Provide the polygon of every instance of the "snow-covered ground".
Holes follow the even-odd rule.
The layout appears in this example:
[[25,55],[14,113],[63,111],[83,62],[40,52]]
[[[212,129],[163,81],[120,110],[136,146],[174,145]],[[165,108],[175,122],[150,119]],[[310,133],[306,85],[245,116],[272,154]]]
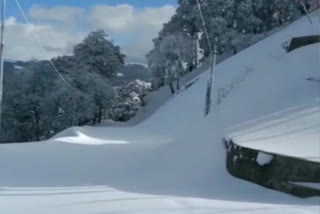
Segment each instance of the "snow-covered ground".
[[[319,85],[306,80],[307,77],[317,76],[319,71],[319,44],[312,45],[287,53],[280,46],[294,36],[319,33],[319,26],[309,24],[305,17],[282,31],[245,50],[220,64],[217,68],[215,89],[227,89],[228,93],[206,118],[203,117],[206,83],[205,73],[193,86],[177,95],[160,108],[150,117],[142,123],[133,127],[85,127],[68,129],[49,141],[40,143],[0,145],[0,213],[17,214],[129,214],[158,213],[179,214],[183,213],[204,214],[222,213],[279,214],[287,213],[294,214],[319,214],[320,198],[301,199],[261,187],[254,184],[231,177],[225,167],[226,151],[221,139],[231,133],[239,124],[302,105],[311,105],[319,96]],[[319,18],[313,13],[316,24]]]

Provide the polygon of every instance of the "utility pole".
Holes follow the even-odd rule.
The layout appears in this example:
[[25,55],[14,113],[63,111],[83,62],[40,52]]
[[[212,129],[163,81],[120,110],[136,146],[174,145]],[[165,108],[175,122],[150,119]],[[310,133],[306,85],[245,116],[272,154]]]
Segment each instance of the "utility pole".
[[309,14],[308,7],[307,9],[306,2],[305,1],[301,1],[301,3],[300,3],[303,8],[304,11],[311,25],[312,24],[313,24],[312,20]]
[[2,106],[3,100],[3,86],[4,68],[4,58],[3,54],[4,50],[4,39],[5,21],[6,4],[6,0],[2,0],[2,9],[1,24],[0,43],[0,139],[2,135],[2,116],[3,110]]
[[217,47],[215,44],[212,52],[211,50],[210,69],[210,75],[207,84],[206,100],[205,107],[205,117],[210,113],[212,104],[212,93],[215,75],[216,66],[217,54]]

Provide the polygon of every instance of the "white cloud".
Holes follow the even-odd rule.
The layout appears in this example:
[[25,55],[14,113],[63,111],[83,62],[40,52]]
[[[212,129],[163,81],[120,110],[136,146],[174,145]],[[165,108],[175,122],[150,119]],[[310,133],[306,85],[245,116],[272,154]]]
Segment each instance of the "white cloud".
[[9,17],[9,18],[5,20],[5,25],[8,26],[15,25],[16,23],[16,18],[14,17]]
[[6,20],[7,25],[6,34],[6,57],[12,59],[27,60],[31,58],[46,59],[40,48],[39,48],[33,38],[34,33],[38,36],[42,42],[50,57],[66,54],[70,54],[74,45],[79,42],[89,30],[100,29],[104,29],[116,43],[121,45],[123,53],[127,55],[127,61],[146,62],[145,55],[152,47],[152,39],[156,37],[162,26],[165,22],[169,21],[175,11],[174,7],[169,5],[157,8],[146,8],[138,9],[130,5],[123,4],[118,6],[100,5],[96,5],[91,8],[86,10],[79,8],[60,6],[51,8],[47,8],[36,5],[32,6],[28,14],[33,24],[24,24],[18,23],[12,16]]
[[132,26],[132,22],[134,19],[134,14],[135,12],[133,7],[128,5],[109,6],[107,5],[97,5],[99,6],[94,6],[89,12],[87,19],[90,25],[94,28],[101,28],[114,33],[127,33],[131,32],[131,31],[134,26]]
[[146,63],[145,55],[153,47],[152,39],[155,38],[165,22],[168,22],[175,12],[175,7],[168,5],[157,8],[149,8],[137,9],[129,5],[123,4],[115,6],[103,5],[98,5],[94,7],[89,11],[87,20],[90,26],[94,28],[102,28],[109,34],[116,37],[119,35],[130,35],[130,42],[125,42],[121,46],[123,51],[127,56],[127,61],[132,61]]
[[146,31],[151,28],[152,31],[160,30],[162,26],[165,22],[169,21],[175,11],[174,7],[169,5],[158,8],[151,8],[137,9],[129,5],[123,4],[115,6],[102,5],[98,5],[93,7],[89,12],[88,17],[88,21],[90,25],[96,28],[102,28],[113,33],[131,33],[138,32],[142,30]]
[[29,17],[32,19],[42,21],[52,21],[69,22],[73,22],[76,18],[77,17],[82,16],[85,11],[84,9],[80,8],[76,8],[64,6],[59,6],[52,8],[48,8],[42,7],[38,5],[33,5],[30,10],[29,13]]
[[46,56],[36,42],[37,38],[43,45],[49,57],[54,57],[65,54],[70,54],[74,45],[78,42],[80,42],[83,37],[81,34],[71,33],[67,32],[59,31],[52,26],[48,25],[22,24],[16,22],[15,18],[11,17],[6,20],[5,43],[5,47],[4,54],[7,59],[18,60],[28,60],[33,58],[42,59],[46,59]]

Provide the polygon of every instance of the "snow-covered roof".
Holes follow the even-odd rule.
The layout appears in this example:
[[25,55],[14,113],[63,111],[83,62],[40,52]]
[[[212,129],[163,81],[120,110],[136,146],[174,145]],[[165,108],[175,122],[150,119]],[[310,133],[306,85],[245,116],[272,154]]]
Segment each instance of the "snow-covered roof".
[[266,152],[271,153],[300,158],[316,162],[320,162],[320,100],[315,100],[314,102],[300,106],[291,108],[268,116],[245,123],[234,128],[234,132],[228,135],[227,139],[232,139],[234,143],[240,146],[254,149]]

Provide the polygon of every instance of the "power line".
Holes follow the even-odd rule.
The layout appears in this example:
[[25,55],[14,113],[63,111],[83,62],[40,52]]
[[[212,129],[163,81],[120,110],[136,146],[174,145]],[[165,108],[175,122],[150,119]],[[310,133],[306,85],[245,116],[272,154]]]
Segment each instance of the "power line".
[[206,38],[210,51],[211,53],[213,50],[212,45],[210,40],[209,37],[208,31],[206,25],[206,24],[203,14],[201,5],[200,0],[197,0],[197,4],[200,15],[200,16],[204,30],[204,31]]
[[[84,93],[77,89],[72,86],[63,76],[57,68],[49,56],[43,45],[41,41],[34,31],[32,31],[33,36],[37,44],[43,53],[54,70],[57,74],[58,76],[66,85],[68,87],[77,93],[86,98],[89,99]],[[18,0],[15,0],[16,5],[25,21],[28,25],[31,25],[31,23],[27,17],[21,5]]]

